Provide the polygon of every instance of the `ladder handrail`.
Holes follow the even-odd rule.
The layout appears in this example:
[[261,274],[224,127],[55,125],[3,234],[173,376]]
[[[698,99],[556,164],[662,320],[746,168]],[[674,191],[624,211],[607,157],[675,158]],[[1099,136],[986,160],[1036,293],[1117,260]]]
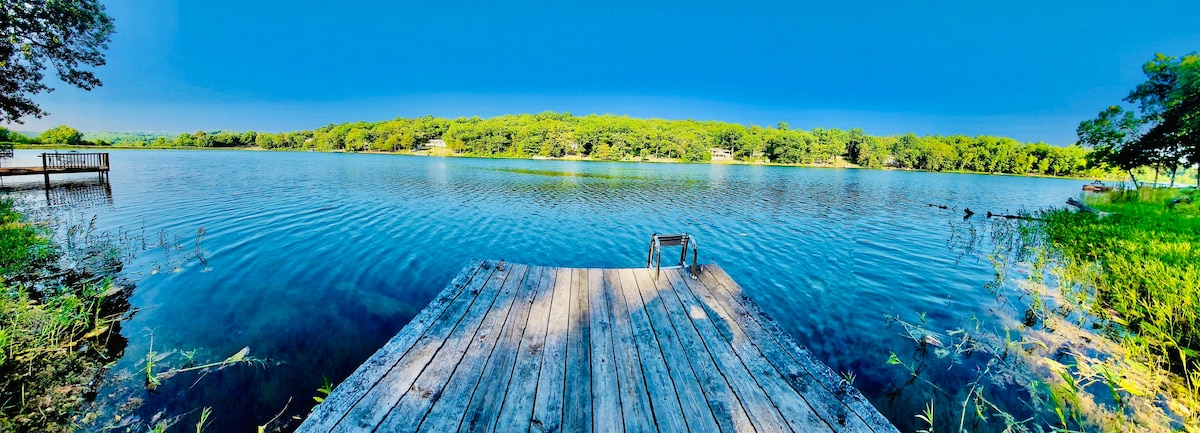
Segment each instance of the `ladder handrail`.
[[[661,274],[661,259],[663,246],[682,246],[679,266],[688,268],[692,277],[697,278],[699,274],[698,257],[698,247],[695,238],[686,233],[669,235],[661,235],[654,233],[651,237],[646,267],[648,268],[653,267],[656,269],[655,279]],[[688,267],[686,262],[688,249],[689,245],[692,250],[692,265]]]

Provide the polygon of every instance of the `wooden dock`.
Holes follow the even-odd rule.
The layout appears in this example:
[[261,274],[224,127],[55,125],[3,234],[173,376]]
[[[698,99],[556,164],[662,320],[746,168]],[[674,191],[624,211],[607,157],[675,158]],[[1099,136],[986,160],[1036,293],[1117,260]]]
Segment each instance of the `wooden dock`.
[[6,167],[0,166],[0,177],[9,176],[42,175],[48,188],[50,186],[50,174],[93,173],[98,173],[100,179],[106,180],[109,170],[109,153],[89,153],[67,152],[65,153],[44,153],[40,155],[42,160],[42,166]]
[[328,396],[301,425],[300,432],[352,431],[411,432],[415,431],[662,432],[893,432],[897,430],[856,390],[797,344],[716,265],[703,265],[697,280],[679,268],[663,269],[659,278],[649,269],[571,269],[482,261],[465,268],[437,298]]

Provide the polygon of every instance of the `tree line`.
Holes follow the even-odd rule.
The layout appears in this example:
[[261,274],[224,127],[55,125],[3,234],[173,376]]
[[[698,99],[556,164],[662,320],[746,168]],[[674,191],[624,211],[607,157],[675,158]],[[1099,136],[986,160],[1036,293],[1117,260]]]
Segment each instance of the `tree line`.
[[536,114],[506,115],[489,118],[467,117],[451,119],[429,116],[382,121],[333,124],[311,130],[276,133],[249,131],[200,131],[169,136],[108,133],[111,144],[154,147],[259,147],[265,149],[398,152],[420,150],[434,140],[442,140],[449,149],[464,155],[494,157],[580,157],[607,161],[671,159],[687,162],[711,161],[715,152],[741,161],[816,165],[841,165],[847,163],[872,168],[887,167],[936,171],[969,171],[995,173],[1072,176],[1093,175],[1106,170],[1085,149],[1075,145],[1063,147],[1039,143],[1023,143],[1002,136],[926,135],[873,136],[858,128],[844,130],[833,128],[793,129],[786,123],[765,127],[713,121],[642,119],[613,115],[576,116],[568,113],[547,112]]

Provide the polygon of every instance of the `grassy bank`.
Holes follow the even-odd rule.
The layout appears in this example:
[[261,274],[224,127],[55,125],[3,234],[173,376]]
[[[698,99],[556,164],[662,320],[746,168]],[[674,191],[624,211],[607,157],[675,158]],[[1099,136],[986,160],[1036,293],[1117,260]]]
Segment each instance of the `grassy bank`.
[[93,244],[81,250],[60,247],[53,241],[49,228],[31,222],[15,209],[12,200],[0,198],[0,431],[74,431],[78,408],[89,399],[106,365],[123,351],[124,340],[119,334],[120,319],[127,313],[129,288],[114,284],[112,275],[119,271],[119,266],[112,266],[113,255],[104,250],[108,247]]
[[[1119,369],[1105,373],[1117,403],[1122,403],[1121,395],[1149,397],[1162,403],[1190,430],[1200,427],[1200,267],[1200,190],[1143,189],[1109,193],[1087,198],[1088,205],[1108,214],[1056,210],[1042,214],[1048,250],[1060,260],[1060,287],[1065,298],[1100,320],[1102,332],[1122,347],[1122,354],[1108,359]],[[1147,380],[1132,380],[1136,376]]]
[[998,321],[993,327],[973,317],[950,328],[935,329],[923,311],[886,316],[886,324],[912,339],[912,349],[889,353],[885,362],[901,372],[888,396],[916,395],[929,403],[911,430],[1018,432],[1200,432],[1200,255],[1200,190],[1142,190],[1087,196],[1084,200],[1103,214],[1057,208],[999,218],[951,220],[950,247],[970,256],[982,252],[996,269],[995,279],[982,287],[996,300],[987,310]]

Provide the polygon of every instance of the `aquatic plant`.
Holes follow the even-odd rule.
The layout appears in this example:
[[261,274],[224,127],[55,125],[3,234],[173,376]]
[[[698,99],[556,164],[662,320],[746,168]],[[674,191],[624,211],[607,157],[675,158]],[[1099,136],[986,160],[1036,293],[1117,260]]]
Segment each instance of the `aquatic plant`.
[[[966,414],[977,412],[976,419],[999,418],[1005,431],[1081,430],[1086,431],[1167,431],[1200,429],[1200,373],[1197,369],[1198,318],[1200,311],[1200,231],[1195,190],[1136,190],[1089,197],[1088,204],[1109,213],[1105,216],[1056,208],[1028,215],[1032,218],[989,220],[982,224],[951,222],[951,246],[972,254],[985,245],[992,250],[985,255],[996,271],[996,278],[984,287],[996,296],[1004,330],[991,330],[967,327],[970,353],[932,345],[963,330],[948,330],[943,334],[927,330],[922,318],[913,324],[892,316],[887,322],[900,324],[904,335],[913,341],[914,355],[906,360],[891,352],[887,363],[902,366],[910,376],[941,365],[950,370],[960,365],[975,366],[975,375],[960,388],[968,390],[965,397],[952,397],[934,388],[935,404],[948,405],[958,399],[959,430],[980,430]],[[1023,385],[1028,395],[1021,399],[1026,410],[1012,404],[996,405],[983,395],[989,387],[1009,388]]]
[[934,405],[932,400],[926,404],[924,411],[920,414],[916,415],[916,418],[926,423],[929,428],[917,430],[918,433],[935,433],[934,424],[935,415],[934,414]]
[[[1110,214],[1103,218],[1093,213],[1058,210],[1044,213],[1047,248],[1060,258],[1062,287],[1086,308],[1086,312],[1101,320],[1104,334],[1114,339],[1127,351],[1129,359],[1111,368],[1097,371],[1103,381],[1114,389],[1114,398],[1118,404],[1127,404],[1127,394],[1160,394],[1167,406],[1189,426],[1200,427],[1200,378],[1197,353],[1200,349],[1200,210],[1197,206],[1198,190],[1138,189],[1088,197],[1088,204]],[[1147,370],[1151,382],[1143,387],[1126,386],[1128,369]]]
[[153,348],[153,336],[151,333],[150,342],[150,347],[145,358],[142,370],[145,376],[145,388],[153,392],[161,385],[163,381],[174,377],[182,373],[197,371],[204,371],[198,381],[206,375],[214,371],[219,371],[231,366],[241,364],[264,365],[263,360],[249,356],[250,347],[245,347],[221,361],[211,362],[200,365],[194,365],[195,350],[191,351],[189,356],[184,356],[186,363],[179,367],[172,367],[159,371],[158,367],[165,360],[179,351],[173,350],[166,353],[155,352]]
[[87,400],[99,381],[103,367],[123,349],[124,340],[119,334],[119,325],[129,308],[127,300],[132,286],[119,283],[113,278],[114,267],[97,266],[119,256],[109,251],[111,244],[89,241],[67,246],[54,242],[50,225],[29,223],[8,198],[0,201],[0,294],[0,431],[70,431],[74,410]]
[[318,403],[321,403],[329,396],[333,389],[333,385],[330,381],[327,376],[322,376],[323,384],[320,388],[317,389],[318,394],[312,398]]
[[199,421],[196,424],[196,433],[202,433],[209,421],[209,417],[211,416],[212,412],[212,407],[206,407],[201,410]]

